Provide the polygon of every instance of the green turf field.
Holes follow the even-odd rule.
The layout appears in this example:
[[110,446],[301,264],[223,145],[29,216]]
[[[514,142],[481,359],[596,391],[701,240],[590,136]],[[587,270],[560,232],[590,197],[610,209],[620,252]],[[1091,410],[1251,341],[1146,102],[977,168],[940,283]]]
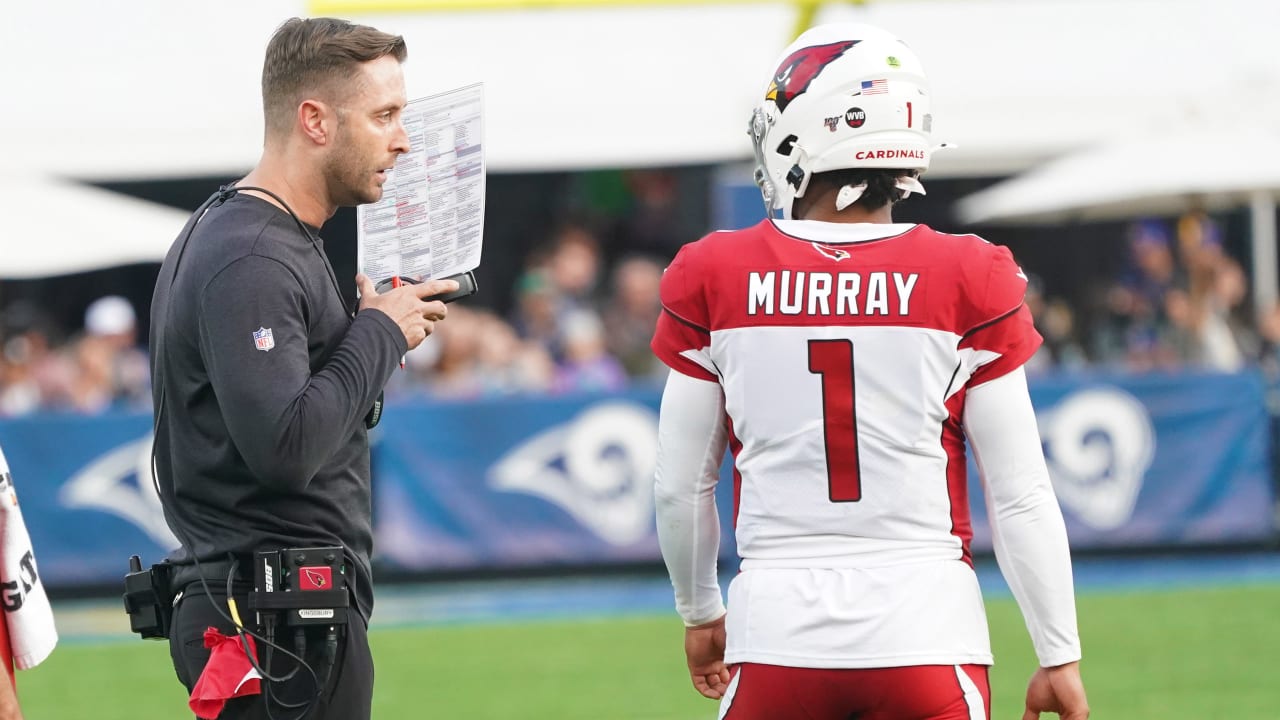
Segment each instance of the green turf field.
[[[377,667],[374,718],[614,720],[715,718],[715,704],[694,694],[683,672],[680,623],[672,616],[374,630],[371,634]],[[1181,718],[1247,720],[1276,720],[1280,709],[1280,585],[1256,585],[1229,588],[1085,595],[1078,602],[1086,657],[1083,669],[1095,718],[1131,720]],[[187,717],[183,692],[174,679],[165,644],[138,641],[95,645],[65,644],[42,666],[19,675],[20,692],[27,720],[131,720]],[[993,673],[994,719],[1020,718],[1022,687],[1034,663],[1021,618],[1012,600],[998,599],[988,603],[997,660]]]

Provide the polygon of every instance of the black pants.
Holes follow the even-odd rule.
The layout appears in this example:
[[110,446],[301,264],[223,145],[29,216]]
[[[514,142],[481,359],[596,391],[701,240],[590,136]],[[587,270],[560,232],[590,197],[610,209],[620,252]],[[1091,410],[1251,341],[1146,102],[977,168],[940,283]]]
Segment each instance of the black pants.
[[[280,720],[370,720],[374,669],[364,620],[354,608],[347,608],[348,622],[339,637],[336,659],[322,692],[306,716],[301,715],[301,708],[291,709],[282,704],[297,704],[315,696],[316,689],[310,674],[302,668],[289,680],[278,684],[262,680],[263,694],[233,699],[227,703],[218,720],[268,720],[264,697],[269,683],[271,690],[271,717]],[[227,613],[225,592],[211,586],[212,598],[196,583],[184,592],[175,609],[170,637],[171,655],[178,678],[190,693],[211,654],[203,645],[204,631],[211,626],[226,634],[234,634],[232,625],[220,615],[211,600]],[[305,659],[319,673],[324,663],[324,627],[307,628]],[[279,651],[273,651],[267,672],[278,677],[287,674],[299,664]],[[275,643],[295,653],[293,629],[283,628],[277,631]],[[253,617],[245,597],[237,597],[241,620],[250,625]],[[267,648],[260,640],[256,640],[260,662],[267,658]]]

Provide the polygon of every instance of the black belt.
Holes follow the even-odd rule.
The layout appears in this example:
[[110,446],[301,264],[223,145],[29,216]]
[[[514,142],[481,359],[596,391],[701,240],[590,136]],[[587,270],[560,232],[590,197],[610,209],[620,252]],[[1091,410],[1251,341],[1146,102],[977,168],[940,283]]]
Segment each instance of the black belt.
[[176,563],[172,565],[173,571],[172,586],[184,592],[193,584],[202,588],[202,578],[211,590],[225,592],[226,582],[234,567],[235,571],[232,577],[233,585],[252,589],[254,581],[252,574],[252,561],[246,556],[240,558],[238,564],[229,558],[202,560],[198,566],[194,563]]

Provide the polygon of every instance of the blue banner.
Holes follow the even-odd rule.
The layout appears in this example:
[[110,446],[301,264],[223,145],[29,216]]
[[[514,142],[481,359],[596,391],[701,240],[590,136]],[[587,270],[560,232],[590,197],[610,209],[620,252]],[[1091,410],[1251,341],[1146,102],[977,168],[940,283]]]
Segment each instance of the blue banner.
[[604,398],[499,400],[418,407],[389,407],[379,430],[374,452],[376,545],[381,559],[394,567],[417,570],[648,561],[659,558],[653,519],[652,477],[656,450],[657,393],[646,391]]
[[[1273,487],[1269,469],[1268,422],[1261,379],[1256,373],[1206,374],[1046,377],[1032,380],[1032,397],[1051,478],[1062,509],[1073,549],[1088,549],[1220,544],[1263,540],[1274,534]],[[977,473],[971,464],[969,472],[976,550],[990,549],[990,535]]]
[[178,544],[167,528],[149,474],[151,423],[149,414],[112,414],[90,417],[58,414],[0,421],[0,444],[9,462],[15,488],[32,542],[40,574],[48,586],[64,586],[91,582],[122,581],[130,554],[141,554],[145,564],[160,560]]
[[[652,482],[659,394],[651,389],[615,395],[390,406],[373,439],[376,554],[381,567],[410,571],[470,570],[657,561],[659,557],[653,520]],[[1235,375],[1195,375],[1043,377],[1033,380],[1032,391],[1051,474],[1075,549],[1205,545],[1266,540],[1275,533],[1266,423],[1260,378],[1249,373]],[[94,417],[55,415],[0,421],[0,445],[7,454],[42,576],[52,586],[119,581],[131,553],[156,561],[177,544],[165,525],[148,474],[150,417],[111,414]],[[718,493],[725,556],[732,556],[732,474],[727,462]],[[976,550],[991,548],[980,484],[970,469]]]
[[766,211],[760,188],[753,182],[751,170],[740,167],[723,170],[714,187],[712,198],[712,227],[728,229],[742,229],[756,224],[766,218]]

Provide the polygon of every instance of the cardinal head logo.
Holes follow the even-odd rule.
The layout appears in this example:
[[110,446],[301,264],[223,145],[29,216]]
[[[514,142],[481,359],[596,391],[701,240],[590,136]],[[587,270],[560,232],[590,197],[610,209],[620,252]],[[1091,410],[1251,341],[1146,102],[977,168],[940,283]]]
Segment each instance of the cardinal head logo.
[[802,48],[787,56],[776,71],[766,95],[766,100],[773,100],[780,111],[785,111],[787,105],[798,96],[806,91],[813,81],[825,67],[838,58],[860,41],[854,40],[847,40],[827,44]]
[[323,571],[312,568],[305,567],[300,569],[303,582],[299,584],[304,589],[322,590],[327,588],[331,581],[329,574],[329,568],[323,568]]
[[811,243],[814,248],[821,254],[826,257],[833,260],[838,261],[849,259],[851,255],[847,250],[817,243]]

